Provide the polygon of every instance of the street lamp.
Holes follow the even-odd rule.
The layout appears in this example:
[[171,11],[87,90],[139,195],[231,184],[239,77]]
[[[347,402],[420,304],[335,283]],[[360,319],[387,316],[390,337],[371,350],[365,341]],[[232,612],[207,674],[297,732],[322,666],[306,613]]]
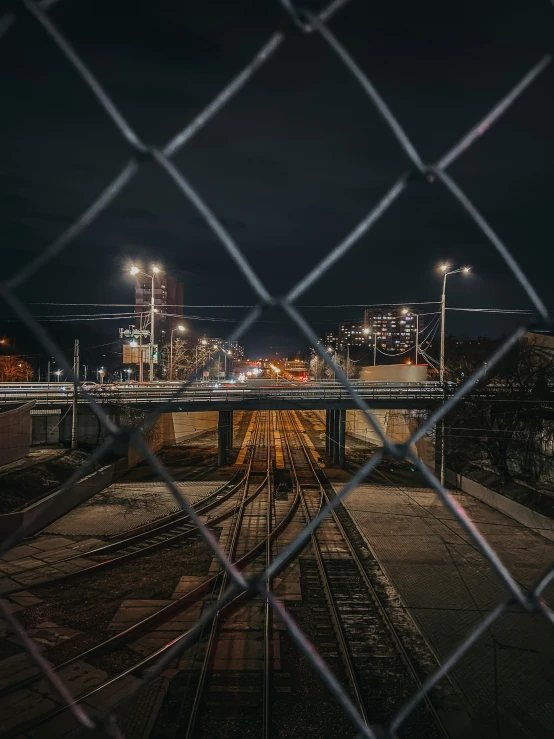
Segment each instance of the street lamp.
[[134,265],[132,265],[129,270],[131,275],[135,275],[139,274],[151,278],[151,295],[150,320],[151,324],[150,331],[150,382],[153,382],[154,362],[154,346],[155,342],[154,329],[154,315],[156,311],[155,307],[154,276],[160,272],[160,269],[156,266],[152,265],[152,274],[144,272]]
[[[416,321],[415,344],[415,364],[418,365],[419,345],[419,314],[420,313],[416,312],[412,315],[415,315]],[[401,312],[402,315],[406,316],[410,315],[410,309],[404,307]],[[410,364],[412,362],[407,362]]]
[[[466,274],[470,271],[469,267],[460,268],[455,270],[450,270],[450,265],[446,263],[439,266],[439,270],[443,273],[443,282],[441,298],[441,329],[440,352],[439,376],[441,384],[444,383],[444,365],[445,343],[445,327],[446,305],[446,280],[449,275],[460,273]],[[445,442],[445,422],[444,417],[441,420],[441,445],[440,482],[443,487],[445,483],[446,455]]]
[[441,327],[440,350],[439,378],[441,383],[444,383],[444,375],[445,333],[446,300],[446,281],[448,276],[459,273],[467,274],[470,270],[469,266],[453,270],[450,270],[450,265],[446,264],[439,265],[439,269],[443,274],[443,282],[441,298]]
[[177,330],[182,332],[186,330],[186,327],[182,325],[178,325],[177,327],[171,330],[170,343],[170,359],[169,378],[170,382],[173,378],[173,333]]
[[196,378],[197,381],[198,379],[198,375],[197,377],[198,369],[198,349],[199,343],[203,346],[206,346],[208,342],[207,341],[206,339],[203,339],[198,343],[197,341],[195,352],[196,356],[195,362],[196,368],[195,372]]
[[[373,350],[374,365],[372,366],[376,366],[377,340],[377,334],[375,330],[374,333],[374,348],[373,346],[374,352]],[[363,333],[367,336],[371,333],[371,328],[367,327],[363,329]]]

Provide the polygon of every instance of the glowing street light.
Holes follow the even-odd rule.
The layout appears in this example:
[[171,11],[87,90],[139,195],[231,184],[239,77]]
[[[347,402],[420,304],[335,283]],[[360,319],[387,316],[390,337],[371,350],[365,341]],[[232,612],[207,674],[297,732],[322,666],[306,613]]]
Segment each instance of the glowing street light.
[[446,263],[439,265],[439,269],[443,274],[443,285],[441,299],[441,330],[440,353],[439,378],[442,384],[444,381],[444,362],[445,340],[445,327],[446,305],[446,281],[448,276],[459,273],[468,274],[471,268],[466,266],[466,267],[450,270],[450,265]]
[[[155,307],[155,298],[154,275],[160,273],[160,268],[154,265],[151,266],[152,274],[144,272],[135,265],[131,265],[129,271],[131,275],[136,275],[141,274],[151,279],[151,289],[150,334],[150,374],[149,379],[151,383],[154,378],[154,347],[155,343],[154,326],[155,319],[154,316],[157,311]],[[142,354],[140,357],[141,366],[142,368]]]
[[[377,341],[377,335],[375,330],[374,333],[374,353],[373,351],[374,357],[374,366],[376,366],[376,355],[377,345],[376,347]],[[371,329],[368,327],[363,328],[363,333],[367,336],[371,333]]]
[[173,333],[177,330],[183,333],[186,329],[185,326],[181,324],[171,330],[170,343],[170,357],[169,378],[170,382],[173,378]]
[[[443,275],[443,282],[441,300],[441,326],[440,349],[440,359],[439,372],[440,382],[444,384],[445,336],[446,299],[446,282],[448,276],[459,273],[468,274],[470,270],[468,266],[454,270],[450,270],[449,264],[442,264],[439,268]],[[445,423],[443,417],[441,421],[441,450],[440,481],[443,486],[445,482],[445,466],[446,462],[445,457]]]

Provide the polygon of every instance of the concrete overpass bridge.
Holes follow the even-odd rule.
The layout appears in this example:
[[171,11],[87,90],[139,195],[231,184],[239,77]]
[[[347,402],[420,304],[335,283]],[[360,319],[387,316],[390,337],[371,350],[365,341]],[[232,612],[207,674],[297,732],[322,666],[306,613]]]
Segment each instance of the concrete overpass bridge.
[[[114,386],[102,389],[99,385],[91,395],[116,421],[122,412],[131,411],[147,413],[159,408],[163,411],[160,421],[160,437],[166,445],[186,439],[185,427],[202,427],[202,416],[210,419],[204,423],[205,429],[218,427],[219,462],[224,464],[232,443],[234,411],[279,410],[316,411],[325,422],[328,454],[336,464],[344,465],[347,416],[350,433],[353,424],[363,422],[353,400],[342,384],[332,381],[323,382],[266,384],[254,383],[221,386],[196,383],[180,388],[179,383],[161,383]],[[72,384],[60,383],[1,383],[0,388],[0,411],[33,401],[34,405],[30,411],[35,439],[40,444],[39,436],[44,433],[46,441],[54,442],[49,429],[58,434],[60,440],[65,439],[71,420],[70,410],[74,397]],[[370,408],[378,413],[420,410],[429,411],[443,402],[456,388],[433,382],[381,382],[353,381],[353,385]],[[89,407],[89,400],[81,390],[77,393],[79,440],[93,444],[98,441],[99,427]]]
[[[123,386],[105,390],[97,389],[90,395],[101,405],[127,405],[149,411],[162,403],[168,411],[177,412],[251,410],[340,410],[355,409],[356,405],[347,390],[337,381],[303,384],[281,384],[257,386],[250,384],[220,387],[195,383],[183,388],[176,398],[179,388],[178,383],[167,383]],[[357,391],[371,408],[426,409],[444,401],[448,393],[439,383],[433,382],[406,383],[354,382]],[[14,405],[34,400],[37,407],[50,408],[71,406],[73,400],[73,386],[61,383],[22,383],[18,385],[10,383],[0,383],[0,405]],[[78,392],[77,403],[82,406],[89,402],[84,392]]]

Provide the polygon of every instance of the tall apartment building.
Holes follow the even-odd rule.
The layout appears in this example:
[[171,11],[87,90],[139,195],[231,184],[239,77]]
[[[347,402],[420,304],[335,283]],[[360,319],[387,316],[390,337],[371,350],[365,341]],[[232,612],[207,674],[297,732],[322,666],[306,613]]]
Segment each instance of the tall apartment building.
[[[163,342],[165,335],[169,341],[169,332],[183,321],[179,316],[182,312],[183,296],[183,286],[177,279],[164,270],[160,270],[154,277],[154,304],[156,308],[155,327],[156,342]],[[138,328],[142,316],[142,327],[148,327],[150,320],[152,282],[150,278],[139,274],[136,278],[135,291],[135,304],[136,324]]]
[[423,328],[423,319],[415,310],[400,306],[389,306],[386,305],[364,309],[364,328],[370,328],[368,336],[372,346],[375,337],[377,342],[377,349],[388,354],[400,354],[415,346],[417,339],[417,329],[420,336]]
[[416,345],[416,333],[419,328],[420,341],[423,327],[423,319],[416,311],[400,306],[385,305],[364,309],[364,320],[339,324],[338,336],[335,332],[328,332],[325,336],[325,344],[343,353],[350,347],[373,349],[376,339],[378,351],[390,355],[401,354]]

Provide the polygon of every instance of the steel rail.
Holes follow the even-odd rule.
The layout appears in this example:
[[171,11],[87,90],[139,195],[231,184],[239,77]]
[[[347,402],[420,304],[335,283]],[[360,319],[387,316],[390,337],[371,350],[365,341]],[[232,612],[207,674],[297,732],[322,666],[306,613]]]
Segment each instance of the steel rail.
[[[189,607],[200,600],[207,591],[211,591],[214,585],[222,575],[221,571],[174,602],[102,643],[71,659],[55,667],[57,671],[79,660],[108,651],[118,644],[138,635],[150,627]],[[74,705],[92,696],[121,679],[143,669],[143,682],[149,682],[153,677],[152,673],[147,671],[150,666],[177,644],[187,638],[194,629],[190,629],[122,672],[83,694],[74,698]],[[270,535],[271,542],[275,542],[287,528],[296,513],[300,499],[298,488],[288,511],[273,528]],[[40,725],[69,709],[70,705],[62,705],[27,725],[16,727],[5,736],[16,736],[22,731],[27,731]],[[266,540],[260,542],[235,563],[237,568],[242,570],[265,550]],[[249,599],[255,597],[258,591],[243,591],[238,593],[224,603],[220,612],[224,612],[246,596]],[[17,684],[15,689],[29,685],[41,679],[40,672]],[[197,633],[189,647],[201,638],[201,633]],[[8,692],[3,690],[2,695]],[[280,569],[274,574],[279,574]]]
[[[349,556],[355,563],[370,595],[393,641],[394,645],[417,688],[421,689],[422,683],[417,670],[411,659],[395,626],[380,598],[368,574],[338,516],[336,510],[331,510],[331,515],[334,523],[338,528],[349,551]],[[310,451],[306,445],[300,432],[296,429],[297,436],[304,449],[308,462],[318,479],[323,478],[325,482],[321,486],[325,502],[329,503],[329,496],[325,488],[325,484],[332,486],[326,478],[321,469],[317,468]],[[427,709],[432,716],[439,731],[444,739],[448,739],[449,735],[427,693],[424,698]],[[365,539],[357,524],[343,506],[342,508],[352,523],[374,559],[378,563],[373,549]]]
[[[310,537],[318,569],[336,634],[347,677],[354,695],[359,710],[366,724],[369,724],[361,689],[351,657],[348,642],[325,565],[323,556],[316,532]],[[282,412],[285,420],[290,422],[290,430],[286,422],[282,426],[294,480],[300,492],[300,498],[306,522],[309,524],[312,519],[302,486],[298,478],[298,462],[294,458],[289,436],[291,429],[300,443],[300,448],[307,462],[320,493],[320,500],[319,509],[322,509],[325,494],[317,473],[306,451],[305,443],[297,429],[291,412]]]
[[[220,613],[218,613],[212,622],[196,688],[186,730],[185,739],[193,739],[197,720],[204,692],[208,671],[212,658],[215,646],[218,640],[218,633],[221,621]],[[235,559],[237,545],[242,527],[245,506],[243,500],[240,505],[229,548],[228,555],[231,561]],[[217,600],[221,599],[225,591],[228,580],[228,574],[226,570],[222,576],[217,595]],[[259,489],[267,485],[269,487],[270,472],[269,455],[267,459],[266,474],[263,482]],[[267,429],[266,444],[269,449],[270,445],[269,423]],[[251,458],[251,467],[255,457],[255,443]],[[270,418],[270,412],[266,411],[266,419]],[[248,489],[248,480],[245,485],[245,493]]]
[[[270,721],[271,715],[270,696],[271,662],[272,611],[269,605],[269,599],[264,598],[264,624],[263,647],[264,674],[263,679],[263,703],[262,726],[262,739],[270,739]],[[273,495],[271,474],[268,474],[268,496],[266,514],[266,536],[265,559],[265,571],[268,571],[272,556],[271,535],[273,519],[272,512]],[[268,434],[267,457],[268,470],[271,471],[271,464],[272,458],[270,437],[272,429],[271,423],[272,413],[268,411]],[[271,592],[272,578],[265,578],[265,588],[267,592]]]
[[[162,523],[158,526],[115,542],[50,563],[45,563],[35,568],[21,570],[21,573],[12,573],[15,578],[19,574],[28,574],[48,566],[55,566],[59,563],[103,554],[129,546],[134,547],[139,544],[139,548],[97,563],[73,572],[64,573],[30,584],[23,584],[5,591],[3,595],[8,595],[32,588],[40,587],[76,578],[109,567],[120,564],[128,560],[180,542],[197,534],[196,526],[185,523],[189,517],[187,513],[169,515],[179,516],[178,520]],[[208,496],[203,501],[207,503],[196,509],[198,514],[202,515],[219,506],[231,498],[243,483],[244,477],[239,482],[227,491],[218,500],[216,496],[224,490],[224,486]],[[183,531],[162,540],[140,547],[140,543],[157,537],[174,529],[186,527]],[[210,519],[206,524],[213,526],[229,517],[233,513],[232,509]],[[206,502],[209,496],[210,500]]]

